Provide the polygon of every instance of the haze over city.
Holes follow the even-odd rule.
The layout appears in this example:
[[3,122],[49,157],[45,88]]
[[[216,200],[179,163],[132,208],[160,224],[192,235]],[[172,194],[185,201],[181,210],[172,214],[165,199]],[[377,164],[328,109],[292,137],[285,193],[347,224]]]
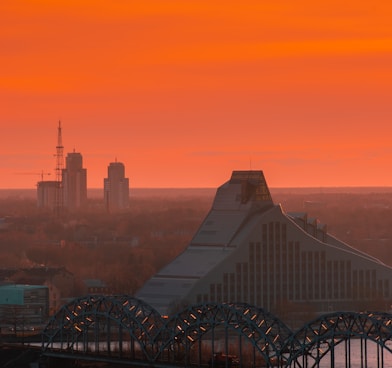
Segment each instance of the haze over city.
[[54,173],[58,120],[62,121],[64,154],[75,150],[82,154],[90,188],[101,188],[109,163],[117,159],[125,164],[131,187],[217,187],[236,169],[261,169],[267,174],[270,187],[392,186],[392,176],[389,169],[392,161],[391,133],[392,33],[390,18],[392,7],[390,1],[339,1],[317,2],[305,0],[295,1],[160,1],[41,1],[5,0],[0,3],[1,86],[0,188],[34,188],[41,171]]

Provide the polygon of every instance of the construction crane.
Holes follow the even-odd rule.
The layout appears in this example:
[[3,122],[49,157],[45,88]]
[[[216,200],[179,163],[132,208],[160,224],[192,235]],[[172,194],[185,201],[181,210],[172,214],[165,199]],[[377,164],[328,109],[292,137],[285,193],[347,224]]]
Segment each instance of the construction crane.
[[42,172],[19,172],[14,174],[21,175],[39,175],[41,177],[41,181],[44,181],[44,176],[48,176],[52,174],[49,172],[44,172],[44,170],[40,171]]

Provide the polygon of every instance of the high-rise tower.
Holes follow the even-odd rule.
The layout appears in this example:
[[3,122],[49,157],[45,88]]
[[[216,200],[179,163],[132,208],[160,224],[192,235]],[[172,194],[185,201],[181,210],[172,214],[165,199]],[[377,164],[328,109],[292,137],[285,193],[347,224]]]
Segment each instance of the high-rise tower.
[[87,170],[83,168],[83,164],[82,155],[75,151],[67,154],[66,161],[66,168],[62,172],[63,195],[64,205],[69,211],[76,210],[82,208],[86,205],[87,199]]
[[104,198],[106,207],[109,212],[118,211],[129,207],[129,179],[125,177],[125,168],[123,163],[115,161],[109,164],[108,169],[108,178],[104,178]]

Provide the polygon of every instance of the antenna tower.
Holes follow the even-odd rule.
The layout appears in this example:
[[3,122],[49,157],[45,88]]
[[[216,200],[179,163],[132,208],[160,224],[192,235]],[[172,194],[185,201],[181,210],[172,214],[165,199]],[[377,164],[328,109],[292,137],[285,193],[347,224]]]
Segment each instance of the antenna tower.
[[56,215],[58,216],[61,214],[63,206],[63,198],[62,181],[63,161],[64,161],[63,157],[63,153],[62,136],[61,121],[59,121],[58,128],[58,134],[56,150],[56,179],[55,207]]

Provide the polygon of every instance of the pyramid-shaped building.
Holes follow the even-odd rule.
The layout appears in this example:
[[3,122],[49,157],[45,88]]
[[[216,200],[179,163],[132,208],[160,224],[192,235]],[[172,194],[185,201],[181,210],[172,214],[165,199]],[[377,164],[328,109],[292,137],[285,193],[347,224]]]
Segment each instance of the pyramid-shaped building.
[[262,171],[234,171],[229,181],[218,188],[212,207],[185,251],[145,283],[136,296],[148,303],[163,315],[170,315],[180,306],[205,302],[242,302],[261,307],[267,310],[273,310],[282,302],[311,306],[314,311],[321,313],[333,310],[357,310],[376,300],[380,300],[380,310],[391,303],[392,269],[377,259],[355,249],[329,234],[324,225],[302,213],[293,214],[285,213],[280,204],[274,204]]

